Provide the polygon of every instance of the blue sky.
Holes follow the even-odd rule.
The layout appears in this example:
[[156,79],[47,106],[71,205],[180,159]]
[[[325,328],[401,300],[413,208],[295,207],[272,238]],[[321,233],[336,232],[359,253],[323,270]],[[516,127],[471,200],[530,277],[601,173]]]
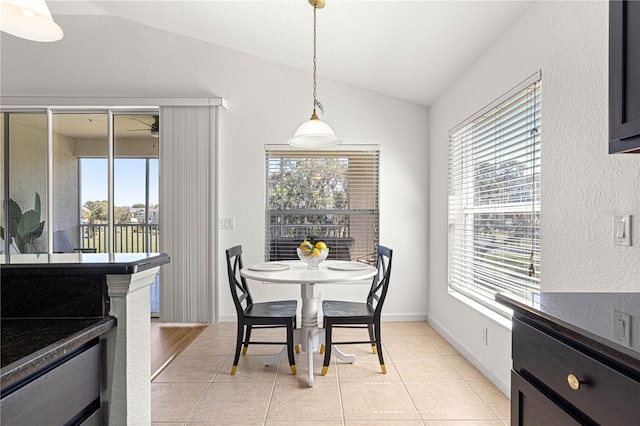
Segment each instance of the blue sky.
[[[114,202],[115,206],[122,207],[140,203],[145,204],[145,159],[116,159],[114,165],[114,191],[115,197]],[[102,158],[98,159],[81,159],[81,166],[82,204],[88,201],[99,201],[107,199],[107,159]],[[158,160],[153,158],[150,162],[150,204],[158,204]]]

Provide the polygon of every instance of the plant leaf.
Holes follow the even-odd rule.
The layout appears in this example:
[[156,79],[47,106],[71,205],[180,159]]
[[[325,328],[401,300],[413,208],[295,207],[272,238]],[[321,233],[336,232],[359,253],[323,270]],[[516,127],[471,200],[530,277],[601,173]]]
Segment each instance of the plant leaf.
[[35,198],[35,204],[34,209],[36,212],[39,220],[41,213],[41,202],[39,194],[36,191]]
[[26,244],[21,235],[16,235],[14,238],[14,242],[16,245],[20,253],[27,253]]
[[39,238],[42,235],[44,227],[45,221],[42,221],[39,226],[33,233],[33,234],[35,238]]
[[25,243],[30,243],[35,239],[34,234],[40,226],[40,215],[34,210],[30,210],[24,213],[18,224],[18,232],[24,239]]
[[9,199],[8,203],[9,213],[9,218],[8,231],[9,235],[15,238],[18,232],[17,230],[19,222],[22,216],[22,211],[18,204],[12,199]]

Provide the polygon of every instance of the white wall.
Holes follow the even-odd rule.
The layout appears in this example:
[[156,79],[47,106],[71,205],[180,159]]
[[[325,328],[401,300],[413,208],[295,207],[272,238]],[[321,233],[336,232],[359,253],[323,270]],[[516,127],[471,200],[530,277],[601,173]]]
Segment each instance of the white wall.
[[[78,159],[73,155],[74,142],[71,138],[54,133],[53,143],[54,149],[53,153],[54,157],[53,186],[54,184],[54,213],[53,230],[67,230],[76,246],[79,246],[78,226],[79,220],[79,193],[77,184],[79,177]],[[42,205],[43,217],[45,214],[45,206]],[[74,183],[70,186],[66,183]]]
[[[430,249],[429,300],[429,320],[441,331],[504,391],[509,389],[510,347],[510,330],[499,322],[491,320],[447,293],[447,188],[448,130],[538,70],[542,69],[542,163],[541,286],[543,291],[624,292],[640,292],[640,237],[637,231],[633,247],[613,246],[613,214],[633,214],[633,229],[640,230],[640,155],[607,155],[608,59],[608,2],[538,2],[516,22],[446,92],[430,109],[429,216]],[[480,323],[489,327],[489,346],[483,346],[480,340]]]
[[[46,211],[48,203],[46,182],[47,176],[46,166],[47,148],[47,137],[45,132],[40,129],[25,126],[16,120],[10,120],[9,127],[10,148],[9,181],[9,195],[21,208],[23,212],[34,209],[35,192],[39,194],[41,202],[41,221],[46,219]],[[46,116],[42,115],[42,122],[46,123]]]
[[[41,202],[41,221],[45,221],[44,236],[47,231],[47,219],[46,214],[49,202],[47,194],[46,180],[47,176],[47,135],[43,129],[24,125],[18,120],[10,120],[10,159],[11,163],[9,168],[10,198],[14,199],[24,212],[35,207],[35,193],[39,194]],[[77,185],[65,186],[65,182],[78,182],[78,163],[72,152],[73,142],[70,138],[54,133],[54,166],[53,177],[56,190],[54,202],[54,220],[52,225],[54,230],[69,230],[73,241],[77,241],[78,205],[78,194]],[[46,250],[46,241],[41,237],[38,241],[38,250]],[[46,127],[46,114],[40,114],[36,121]],[[0,127],[0,132],[4,132],[4,121]],[[1,220],[4,226],[4,216]]]
[[[55,19],[64,28],[65,36],[61,42],[37,44],[2,34],[0,40],[2,69],[0,87],[2,96],[85,96],[178,97],[219,96],[228,99],[229,107],[221,116],[218,216],[236,218],[236,230],[219,232],[218,258],[210,261],[219,263],[220,318],[231,319],[235,316],[229,293],[224,260],[224,249],[235,244],[243,244],[246,264],[263,261],[265,181],[264,145],[285,142],[311,113],[312,78],[310,74],[200,41],[137,25],[122,20],[97,16],[60,16]],[[380,186],[381,242],[395,250],[392,285],[385,307],[386,318],[403,319],[425,319],[427,312],[427,266],[425,258],[427,243],[427,140],[428,136],[427,109],[337,82],[319,78],[318,95],[327,112],[324,118],[347,144],[379,144],[381,148]],[[258,299],[299,296],[298,287],[254,284],[254,296]],[[325,297],[363,298],[366,290],[361,284],[343,293],[329,287],[322,289]],[[328,51],[323,60],[330,60]]]

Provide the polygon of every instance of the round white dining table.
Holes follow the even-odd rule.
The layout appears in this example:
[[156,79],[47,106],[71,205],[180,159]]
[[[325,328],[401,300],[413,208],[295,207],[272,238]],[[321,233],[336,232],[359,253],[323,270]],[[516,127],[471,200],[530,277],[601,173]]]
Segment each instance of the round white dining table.
[[[300,344],[303,352],[308,353],[309,367],[309,386],[313,386],[314,382],[313,371],[313,353],[318,351],[321,344],[325,344],[324,330],[318,327],[318,309],[315,297],[314,288],[316,284],[330,284],[345,283],[346,285],[361,281],[370,279],[378,273],[377,269],[365,263],[333,260],[327,260],[323,262],[316,268],[308,268],[306,264],[299,260],[269,262],[246,266],[242,268],[241,275],[248,279],[269,283],[299,284],[301,288],[302,307],[301,312],[301,327],[294,330],[294,345]],[[278,354],[264,357],[263,361],[264,365],[271,365],[286,357],[286,346]],[[347,362],[353,363],[356,359],[355,355],[345,354],[333,346],[333,352],[339,358]]]

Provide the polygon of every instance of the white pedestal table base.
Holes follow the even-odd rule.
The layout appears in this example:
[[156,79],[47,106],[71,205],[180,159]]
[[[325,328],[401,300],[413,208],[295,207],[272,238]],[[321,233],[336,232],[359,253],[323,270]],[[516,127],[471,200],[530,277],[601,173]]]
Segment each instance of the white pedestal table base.
[[[314,294],[314,284],[306,284],[301,284],[302,310],[302,322],[301,327],[294,330],[294,346],[301,345],[302,351],[308,354],[308,374],[309,386],[314,386],[314,373],[313,354],[319,351],[320,345],[325,345],[325,330],[318,327],[318,317],[317,300]],[[283,359],[288,359],[287,354],[287,348],[285,345],[278,354],[271,356],[265,356],[263,359],[263,365],[272,365]],[[334,345],[331,352],[338,358],[348,363],[354,363],[357,357],[353,354],[346,354],[340,350]]]

